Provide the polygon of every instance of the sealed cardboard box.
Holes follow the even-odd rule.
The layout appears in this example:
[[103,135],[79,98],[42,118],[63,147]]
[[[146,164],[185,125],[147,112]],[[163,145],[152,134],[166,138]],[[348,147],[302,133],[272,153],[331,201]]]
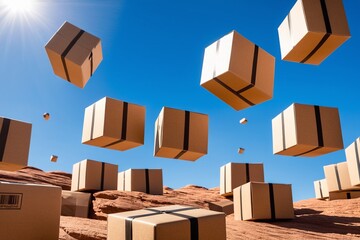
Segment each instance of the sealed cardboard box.
[[226,240],[225,214],[218,212],[203,209],[199,209],[187,206],[171,205],[171,206],[151,208],[140,210],[111,214],[108,215],[108,223],[107,227],[108,231],[107,236],[107,240],[189,240],[193,239],[204,240]]
[[52,37],[46,45],[45,48],[54,72],[58,76],[80,88],[84,88],[89,79],[98,67],[103,58],[102,53],[101,40],[97,37],[75,26],[68,22],[65,22]]
[[352,186],[351,182],[350,181],[349,172],[347,162],[341,162],[341,163],[324,166],[324,172],[329,192],[339,191],[354,190],[359,189],[360,191],[360,187]]
[[234,189],[234,214],[235,220],[266,220],[289,219],[294,218],[294,211],[293,206],[291,184],[278,184],[254,182],[250,182]]
[[264,182],[264,171],[262,163],[236,163],[230,162],[220,168],[220,194],[224,196],[231,196],[233,193],[233,189],[234,189],[246,183],[251,181],[260,182]]
[[28,159],[30,144],[31,136],[32,124],[8,118],[0,117],[0,170],[13,171],[19,170],[24,167],[28,165]]
[[94,146],[116,150],[123,151],[140,146],[144,144],[145,114],[145,107],[107,97],[105,97],[85,109],[82,138],[82,143]]
[[62,193],[61,216],[70,216],[86,218],[89,216],[89,209],[91,205],[91,193],[75,192],[67,191],[63,190]]
[[208,203],[209,207],[209,209],[213,211],[222,212],[226,214],[227,215],[232,214],[234,212],[234,208],[233,201],[229,200],[221,200],[223,201],[215,202],[210,202]]
[[213,43],[205,49],[201,78],[201,86],[203,87],[236,110],[244,109],[254,105],[259,104],[272,98],[273,94],[275,63],[275,58],[271,55],[235,31],[234,30],[217,41]]
[[324,60],[350,37],[350,33],[343,5],[342,0],[298,0],[288,14],[279,27],[278,30],[281,52],[281,56],[283,60],[291,61],[301,63],[313,64],[318,65]]
[[163,195],[163,184],[162,169],[128,169],[128,170],[118,173],[118,179],[117,190],[124,191],[137,191],[155,195]]
[[0,239],[7,240],[17,240],[24,239],[39,240],[37,239],[56,240],[59,238],[60,217],[61,205],[61,188],[57,186],[33,184],[15,183],[0,182]]
[[321,200],[329,198],[329,192],[326,179],[324,179],[315,181],[314,182],[315,198],[317,199],[321,199]]
[[337,108],[319,106],[315,105],[309,105],[294,103],[286,109],[272,120],[273,153],[276,154],[290,156],[296,156],[313,157],[318,156],[343,149],[343,144],[339,113]]
[[360,186],[360,159],[359,154],[360,150],[359,145],[360,147],[360,138],[357,138],[352,144],[345,149],[346,159],[348,166],[350,181],[352,186]]
[[208,115],[199,113],[181,110],[167,107],[163,107],[155,123],[155,133],[154,156],[159,157],[169,158],[193,161],[207,154],[208,144]]
[[83,192],[90,191],[117,190],[117,181],[118,165],[86,159],[73,165],[71,191],[81,191]]
[[329,195],[329,200],[333,200],[346,199],[350,199],[359,198],[360,196],[360,191],[347,191],[343,192],[331,192]]

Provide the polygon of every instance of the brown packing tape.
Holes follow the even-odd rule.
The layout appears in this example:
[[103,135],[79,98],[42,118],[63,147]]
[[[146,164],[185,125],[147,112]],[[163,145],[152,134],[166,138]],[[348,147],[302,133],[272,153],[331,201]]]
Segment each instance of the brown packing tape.
[[81,171],[81,163],[83,162],[79,162],[78,165],[78,176],[77,189],[75,190],[79,190],[80,188],[80,181],[81,177],[80,179]]
[[360,175],[360,161],[359,156],[358,145],[357,141],[360,141],[360,139],[356,139],[354,143],[355,152],[356,160],[355,160],[357,165],[358,171],[359,177]]
[[271,213],[271,220],[275,220],[276,218],[276,211],[275,207],[274,194],[274,188],[272,183],[269,183],[269,192]]
[[336,179],[339,191],[340,190],[342,190],[340,179],[339,173],[337,165],[335,165],[334,168],[336,176]]
[[318,182],[319,183],[319,187],[320,195],[321,199],[325,198],[323,196],[322,187],[320,179]]
[[10,126],[11,120],[6,118],[3,118],[3,121],[2,126],[0,132],[0,162],[4,161],[3,160],[4,155],[6,146],[6,142],[8,137]]
[[146,192],[148,195],[150,192],[150,182],[149,173],[149,169],[145,169],[145,178]]
[[173,158],[178,159],[185,153],[189,150],[189,144],[190,126],[190,113],[189,111],[185,111],[185,118],[184,135],[183,150]]
[[101,180],[100,186],[100,190],[104,190],[105,170],[105,162],[101,162],[101,175],[100,180],[101,178],[100,182]]

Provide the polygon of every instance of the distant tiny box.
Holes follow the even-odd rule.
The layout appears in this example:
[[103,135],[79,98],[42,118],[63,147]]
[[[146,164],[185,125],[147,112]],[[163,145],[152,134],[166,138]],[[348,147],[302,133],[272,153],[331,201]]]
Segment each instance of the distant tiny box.
[[216,96],[234,109],[241,110],[266,101],[271,99],[273,95],[274,78],[275,70],[275,58],[271,55],[235,31],[232,31],[206,48],[204,54],[201,78],[201,86]]
[[107,97],[105,97],[85,109],[82,138],[82,143],[94,146],[116,150],[123,151],[140,146],[144,144],[145,118],[145,107],[135,104]]
[[244,153],[245,149],[243,148],[238,148],[238,153],[240,154]]
[[245,118],[242,118],[240,121],[241,124],[245,124],[249,121]]
[[45,47],[48,56],[54,72],[58,76],[80,88],[84,88],[90,78],[98,67],[103,58],[102,51],[101,42],[99,38],[75,26],[68,22],[64,22],[64,23],[51,38]]
[[318,65],[324,60],[341,45],[350,38],[350,33],[343,5],[342,0],[298,0],[288,14],[279,27],[278,30],[282,59],[288,61]]
[[339,113],[337,108],[313,105],[309,105],[294,103],[273,119],[272,120],[273,153],[276,154],[290,156],[296,156],[313,157],[322,155],[339,150],[344,149],[343,144]]
[[55,155],[51,155],[50,157],[50,161],[53,162],[57,162],[58,158],[59,157]]
[[207,154],[208,148],[208,115],[199,113],[176,109],[167,107],[163,107],[155,123],[155,133],[154,156],[159,157],[170,158],[184,160],[194,161]]
[[345,149],[346,159],[348,166],[351,185],[356,186],[360,186],[360,155],[359,157],[360,149],[360,138],[358,138]]

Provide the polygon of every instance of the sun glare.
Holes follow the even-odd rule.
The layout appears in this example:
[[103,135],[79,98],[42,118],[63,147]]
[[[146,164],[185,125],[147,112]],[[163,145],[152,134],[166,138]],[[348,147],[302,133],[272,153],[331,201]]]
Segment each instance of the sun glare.
[[33,11],[35,3],[38,0],[0,0],[2,6],[6,8],[7,8],[8,11],[14,13],[29,13]]

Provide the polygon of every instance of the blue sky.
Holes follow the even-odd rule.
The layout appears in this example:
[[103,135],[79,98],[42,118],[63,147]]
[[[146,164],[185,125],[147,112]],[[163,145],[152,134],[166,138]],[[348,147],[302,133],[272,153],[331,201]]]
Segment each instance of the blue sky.
[[[31,14],[9,14],[0,8],[0,115],[33,123],[29,164],[47,171],[58,170],[70,172],[73,164],[84,159],[91,159],[118,164],[121,171],[130,168],[164,168],[164,185],[177,188],[190,184],[212,187],[219,186],[219,167],[229,162],[264,162],[266,182],[289,183],[293,184],[293,196],[295,201],[314,197],[313,181],[324,177],[323,170],[324,165],[345,161],[345,154],[343,150],[315,158],[278,156],[272,154],[271,119],[294,102],[339,107],[344,144],[345,148],[360,136],[360,110],[357,103],[360,84],[359,80],[360,32],[358,12],[360,8],[360,1],[343,0],[352,37],[318,66],[281,61],[277,29],[296,0],[259,0],[255,1],[235,0],[214,1],[210,0],[185,0],[181,1],[155,0],[60,0],[56,1],[38,0],[37,7]],[[209,45],[234,29],[276,57],[274,97],[271,101],[237,112],[200,86],[200,79],[204,48]],[[84,109],[104,96],[111,97],[146,106],[145,145],[125,152],[114,151],[81,144],[81,139]],[[45,44],[64,21],[68,21],[101,38],[104,60],[83,90],[78,88],[54,75],[44,48]],[[153,157],[154,122],[163,106],[205,113],[209,115],[209,154],[193,162]],[[60,156],[57,163],[50,162],[49,157],[53,154]],[[48,122],[41,117],[45,111],[52,115]],[[245,125],[239,124],[239,120],[245,116],[249,122]],[[246,149],[244,154],[237,154],[238,146]]]

